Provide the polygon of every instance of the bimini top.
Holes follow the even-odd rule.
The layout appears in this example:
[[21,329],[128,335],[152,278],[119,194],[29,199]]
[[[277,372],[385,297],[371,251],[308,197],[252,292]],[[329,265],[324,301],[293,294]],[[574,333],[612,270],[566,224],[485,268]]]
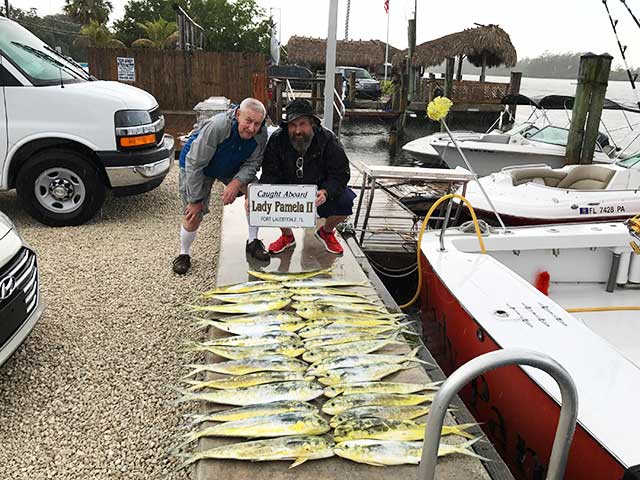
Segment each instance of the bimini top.
[[[510,94],[503,97],[501,103],[507,105],[530,105],[536,108],[549,110],[562,109],[572,109],[576,97],[567,95],[554,95],[536,96],[530,97],[519,93],[517,94]],[[603,109],[616,110],[622,110],[635,113],[640,113],[640,109],[638,107],[613,101],[609,99],[605,99],[604,105]]]

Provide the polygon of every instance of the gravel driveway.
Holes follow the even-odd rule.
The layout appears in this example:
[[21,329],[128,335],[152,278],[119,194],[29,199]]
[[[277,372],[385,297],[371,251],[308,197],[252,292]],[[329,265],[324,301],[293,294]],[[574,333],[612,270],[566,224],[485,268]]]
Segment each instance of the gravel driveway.
[[174,275],[170,268],[172,258],[177,253],[180,205],[177,190],[177,167],[158,189],[140,196],[107,199],[101,215],[88,224],[79,227],[55,229],[38,224],[17,207],[15,192],[0,194],[0,209],[11,217],[39,255],[42,293],[48,308],[28,339],[0,371],[0,479],[177,479],[188,478],[187,471],[175,471],[176,462],[166,452],[174,444],[183,412],[172,405],[176,395],[166,387],[175,384],[185,362],[179,351],[182,340],[194,337],[189,322],[183,318],[181,306],[194,296],[194,292],[213,285],[219,242],[220,205],[215,206],[203,225],[194,247],[194,270],[184,278]]

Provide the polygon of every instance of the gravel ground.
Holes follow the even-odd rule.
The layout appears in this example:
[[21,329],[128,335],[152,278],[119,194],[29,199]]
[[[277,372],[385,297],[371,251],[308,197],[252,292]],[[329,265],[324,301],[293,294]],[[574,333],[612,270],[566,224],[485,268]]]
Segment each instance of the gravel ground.
[[180,206],[177,191],[177,171],[176,167],[158,189],[140,196],[124,198],[108,198],[101,214],[89,224],[78,227],[56,229],[40,225],[19,209],[13,192],[0,194],[0,209],[15,220],[24,238],[36,249],[40,259],[41,291],[48,308],[28,339],[0,370],[0,479],[7,479],[176,479],[188,478],[188,471],[175,471],[176,461],[166,453],[174,444],[183,412],[171,403],[177,395],[166,387],[175,383],[186,360],[179,352],[180,342],[193,336],[189,322],[183,318],[181,306],[194,296],[194,292],[213,284],[219,244],[220,204],[214,206],[202,226],[194,248],[194,270],[185,277],[177,277],[170,269],[171,260],[177,252]]

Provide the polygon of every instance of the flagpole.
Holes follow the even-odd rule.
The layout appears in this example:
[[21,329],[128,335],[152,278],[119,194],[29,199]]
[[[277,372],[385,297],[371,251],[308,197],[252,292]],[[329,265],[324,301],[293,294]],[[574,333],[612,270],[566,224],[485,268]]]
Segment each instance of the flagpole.
[[387,25],[386,46],[385,56],[384,75],[384,80],[387,81],[387,75],[389,46],[389,20],[390,14],[388,8],[387,10]]

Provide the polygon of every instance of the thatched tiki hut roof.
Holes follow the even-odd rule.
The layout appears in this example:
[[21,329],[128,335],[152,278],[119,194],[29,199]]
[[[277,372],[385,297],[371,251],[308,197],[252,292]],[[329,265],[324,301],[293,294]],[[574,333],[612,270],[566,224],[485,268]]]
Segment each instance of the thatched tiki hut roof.
[[[448,58],[465,56],[471,64],[477,67],[495,67],[501,65],[513,68],[517,62],[517,54],[508,34],[497,25],[488,25],[468,29],[426,42],[417,46],[412,58],[413,65],[427,67],[439,65]],[[399,65],[405,57],[406,51],[393,57],[393,65]]]
[[[357,41],[349,41],[339,40],[337,44],[336,61],[337,65],[352,66],[374,69],[384,65],[386,44],[380,40]],[[312,67],[325,67],[326,39],[295,36],[291,36],[286,47],[288,63],[302,64]],[[400,51],[389,45],[389,61]]]

